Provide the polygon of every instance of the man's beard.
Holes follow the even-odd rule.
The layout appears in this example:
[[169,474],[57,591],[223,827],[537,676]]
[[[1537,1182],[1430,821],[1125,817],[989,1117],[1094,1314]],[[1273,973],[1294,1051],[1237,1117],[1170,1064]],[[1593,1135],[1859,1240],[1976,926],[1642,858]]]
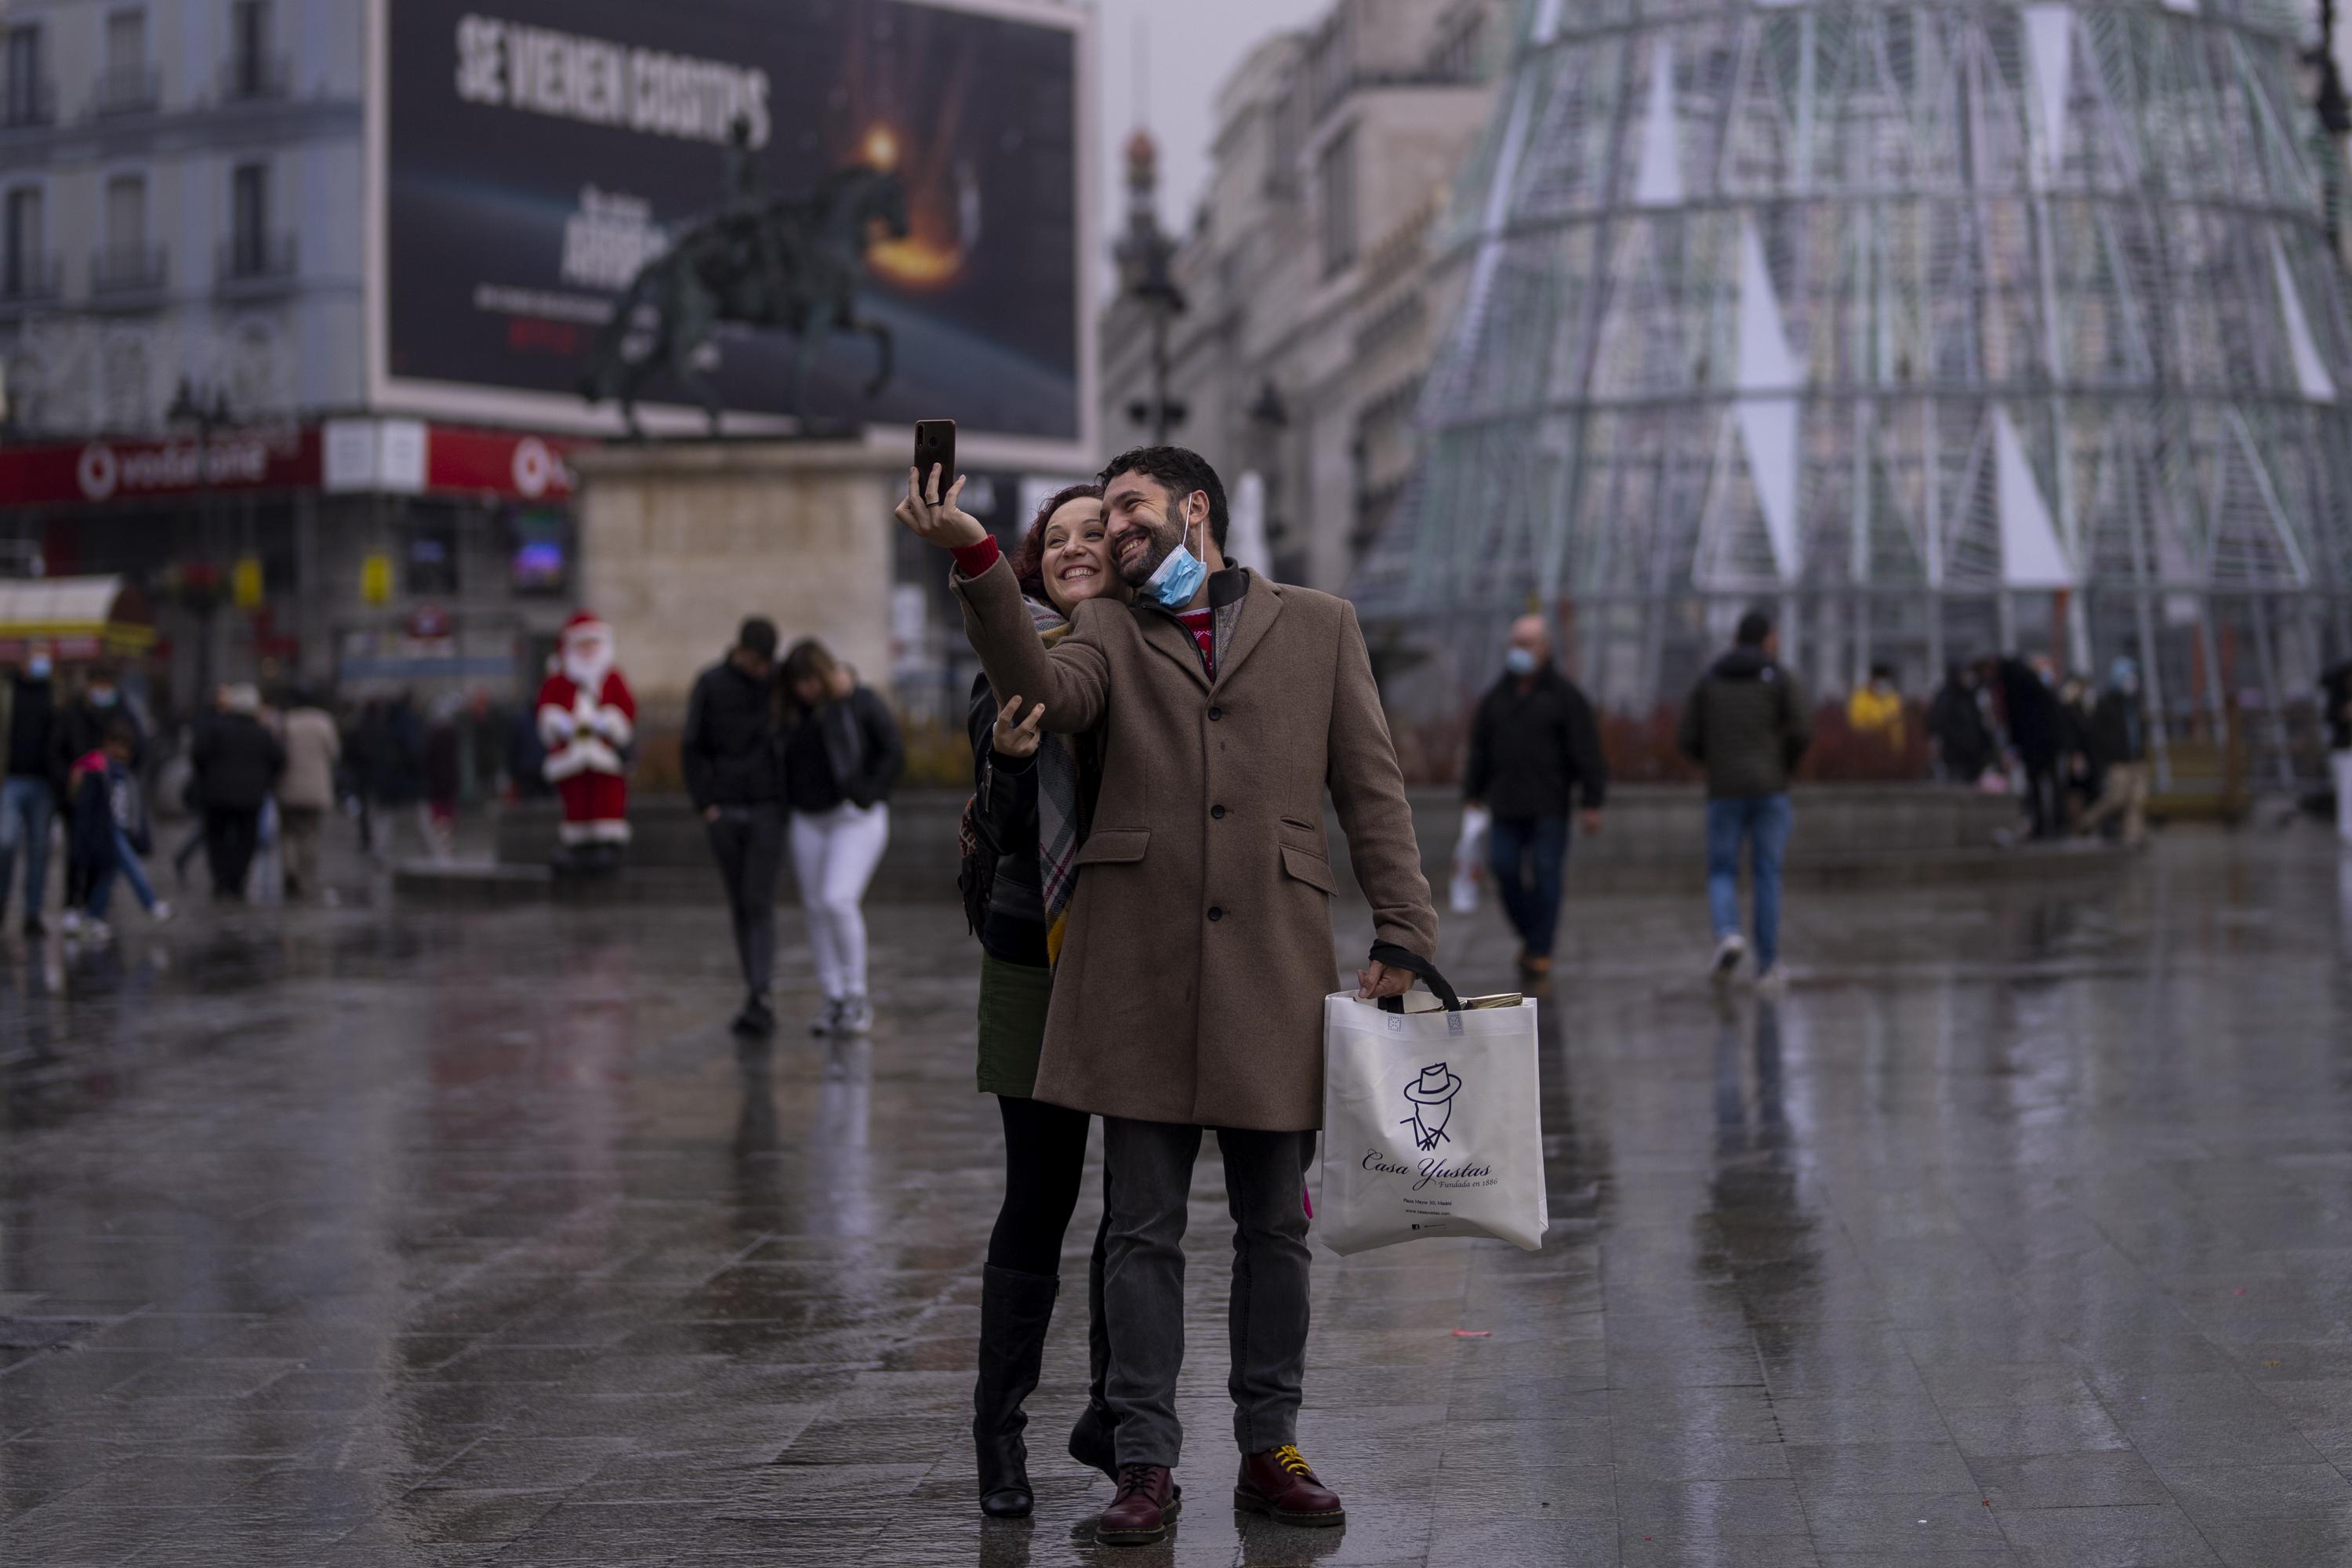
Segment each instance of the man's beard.
[[1174,550],[1181,536],[1165,537],[1157,529],[1140,528],[1136,531],[1145,534],[1146,542],[1140,550],[1129,552],[1122,549],[1116,557],[1118,575],[1129,586],[1139,588],[1144,585]]

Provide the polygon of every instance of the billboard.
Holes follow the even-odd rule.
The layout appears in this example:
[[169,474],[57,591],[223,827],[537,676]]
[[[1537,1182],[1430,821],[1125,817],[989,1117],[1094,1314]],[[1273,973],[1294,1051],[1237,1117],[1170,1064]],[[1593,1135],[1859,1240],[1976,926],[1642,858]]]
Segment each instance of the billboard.
[[[918,417],[955,416],[976,442],[1038,453],[1089,447],[1083,14],[1021,0],[940,5],[866,0],[376,0],[378,89],[371,98],[371,398],[379,407],[609,429],[616,414],[581,396],[586,368],[601,344],[656,361],[640,396],[659,408],[723,405],[730,432],[905,425]],[[714,275],[751,280],[722,297],[783,326],[722,320],[699,356],[665,359],[658,326],[663,315],[711,308]],[[683,237],[693,256],[674,278],[659,265]],[[649,261],[660,274],[626,295]],[[700,426],[675,411],[667,428]]]

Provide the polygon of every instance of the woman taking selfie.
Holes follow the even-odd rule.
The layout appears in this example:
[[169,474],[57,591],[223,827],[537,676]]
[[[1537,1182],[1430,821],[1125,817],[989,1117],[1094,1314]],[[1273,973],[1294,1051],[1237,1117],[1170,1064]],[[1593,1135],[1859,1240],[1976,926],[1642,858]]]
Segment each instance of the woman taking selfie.
[[888,840],[887,796],[900,772],[904,752],[897,723],[880,696],[865,687],[814,638],[794,644],[783,664],[782,775],[792,854],[825,1011],[811,1030],[819,1036],[864,1034],[872,1025],[866,982],[866,935],[861,901]]
[[[1075,858],[1090,817],[1095,780],[1091,738],[1041,734],[1042,708],[1016,693],[994,694],[982,676],[976,685],[970,720],[977,780],[971,823],[976,876],[967,876],[967,909],[983,946],[978,1026],[978,1088],[997,1096],[1005,1135],[1006,1190],[986,1254],[974,1429],[982,1509],[991,1517],[1024,1518],[1034,1506],[1025,1465],[1024,1399],[1035,1388],[1057,1291],[1061,1246],[1080,1190],[1090,1117],[1033,1099],[1053,975],[1076,875]],[[1067,634],[1077,605],[1091,598],[1129,596],[1110,563],[1099,487],[1077,484],[1047,498],[1013,563],[1041,635],[1049,645]],[[1091,1399],[1069,1441],[1074,1458],[1113,1473],[1111,1424],[1102,1393],[1106,1352],[1099,1303],[1102,1242],[1098,1234],[1090,1271]]]

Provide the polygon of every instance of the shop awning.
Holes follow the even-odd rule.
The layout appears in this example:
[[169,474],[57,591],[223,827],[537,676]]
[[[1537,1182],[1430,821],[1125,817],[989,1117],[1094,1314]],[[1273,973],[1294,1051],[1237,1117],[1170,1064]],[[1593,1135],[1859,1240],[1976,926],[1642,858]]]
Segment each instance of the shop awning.
[[152,647],[156,637],[151,610],[142,594],[118,575],[0,580],[0,662],[20,662],[35,643],[46,643],[58,661],[72,661],[139,656]]

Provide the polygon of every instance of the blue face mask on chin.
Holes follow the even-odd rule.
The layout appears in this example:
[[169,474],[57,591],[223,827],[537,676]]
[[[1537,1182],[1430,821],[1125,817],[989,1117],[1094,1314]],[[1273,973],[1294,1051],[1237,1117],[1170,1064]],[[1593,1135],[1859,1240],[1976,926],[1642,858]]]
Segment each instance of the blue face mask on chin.
[[1208,574],[1206,566],[1181,541],[1142,585],[1163,607],[1172,610],[1181,610],[1190,605]]

